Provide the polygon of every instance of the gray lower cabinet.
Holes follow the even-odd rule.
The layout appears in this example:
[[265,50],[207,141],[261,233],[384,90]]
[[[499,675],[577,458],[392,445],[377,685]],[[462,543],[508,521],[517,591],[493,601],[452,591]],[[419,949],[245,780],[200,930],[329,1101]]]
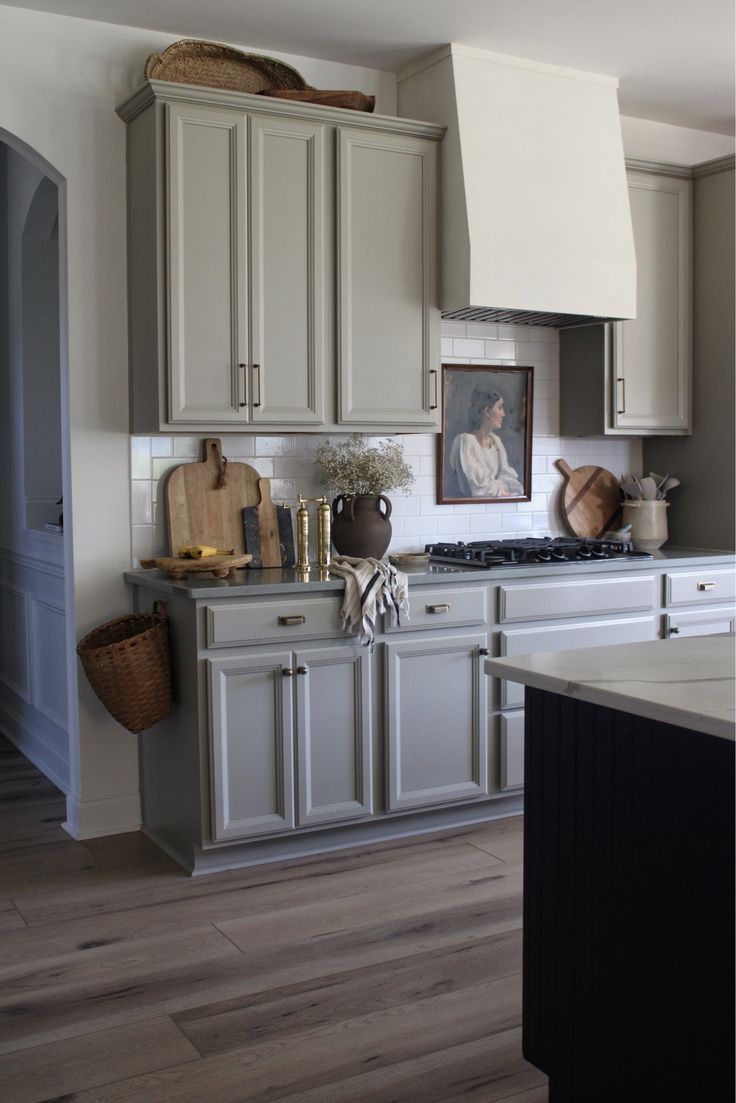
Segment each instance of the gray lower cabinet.
[[432,640],[405,639],[385,644],[386,773],[387,807],[390,811],[423,807],[489,795],[487,679],[480,663],[487,646],[486,633],[462,636],[442,635]]
[[297,771],[297,823],[302,826],[361,817],[372,814],[372,756],[373,718],[371,686],[372,658],[365,648],[350,645],[319,649],[307,649],[295,653],[296,725]]
[[132,432],[273,430],[301,431],[348,426],[368,431],[438,429],[439,325],[436,242],[437,149],[443,127],[165,82],[150,82],[118,110],[128,128],[129,333]]
[[283,673],[292,668],[292,652],[276,652],[263,655],[251,654],[207,661],[211,719],[210,742],[211,763],[212,831],[214,840],[240,838],[293,829],[295,825],[294,790],[294,708],[292,683]]
[[710,568],[706,565],[702,569],[667,573],[664,577],[664,634],[666,638],[677,635],[688,636],[717,634],[733,632],[736,627],[736,575],[732,569]]
[[370,815],[372,808],[372,716],[370,655],[352,644],[330,648],[243,654],[234,657],[207,659],[210,711],[212,830],[214,840],[244,839],[309,825]]

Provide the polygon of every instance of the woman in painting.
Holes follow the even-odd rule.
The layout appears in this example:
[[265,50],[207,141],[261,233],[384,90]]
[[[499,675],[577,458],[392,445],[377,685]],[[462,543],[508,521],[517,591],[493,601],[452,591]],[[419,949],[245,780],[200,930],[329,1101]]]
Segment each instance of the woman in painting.
[[470,431],[458,434],[453,441],[450,453],[450,467],[455,474],[462,494],[467,497],[485,498],[521,497],[525,492],[515,469],[509,465],[506,449],[498,434],[505,416],[504,401],[501,395],[488,386],[481,386],[475,388],[471,396],[469,419]]

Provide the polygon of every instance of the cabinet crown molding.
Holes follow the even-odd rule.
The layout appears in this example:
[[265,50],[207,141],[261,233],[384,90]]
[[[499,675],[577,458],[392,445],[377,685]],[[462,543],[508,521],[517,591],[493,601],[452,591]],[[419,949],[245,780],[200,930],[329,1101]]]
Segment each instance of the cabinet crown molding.
[[146,82],[141,88],[116,109],[119,117],[128,123],[153,103],[160,102],[196,104],[218,107],[236,108],[244,112],[312,120],[373,130],[385,130],[395,134],[418,136],[439,141],[444,137],[446,127],[414,120],[293,101],[285,101],[263,96],[201,86],[154,80]]

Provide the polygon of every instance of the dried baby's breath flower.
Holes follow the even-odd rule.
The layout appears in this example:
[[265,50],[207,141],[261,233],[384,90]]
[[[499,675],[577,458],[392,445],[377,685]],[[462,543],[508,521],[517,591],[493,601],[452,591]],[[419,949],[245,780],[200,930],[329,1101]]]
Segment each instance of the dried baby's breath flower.
[[375,496],[393,491],[408,494],[414,480],[412,471],[404,458],[402,446],[398,441],[382,440],[377,447],[370,447],[360,434],[354,434],[348,440],[337,444],[323,443],[315,450],[314,459],[324,470],[322,482],[334,494]]

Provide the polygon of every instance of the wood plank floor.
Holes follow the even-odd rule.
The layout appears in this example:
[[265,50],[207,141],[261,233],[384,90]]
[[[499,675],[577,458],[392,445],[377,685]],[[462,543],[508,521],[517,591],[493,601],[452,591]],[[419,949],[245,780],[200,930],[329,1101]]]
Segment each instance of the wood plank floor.
[[64,798],[7,742],[0,737],[0,1094],[1,1103],[460,1103],[547,1103],[546,1079],[521,1057],[521,816],[476,828],[291,862],[191,879],[138,833],[76,843],[59,827],[65,815]]

